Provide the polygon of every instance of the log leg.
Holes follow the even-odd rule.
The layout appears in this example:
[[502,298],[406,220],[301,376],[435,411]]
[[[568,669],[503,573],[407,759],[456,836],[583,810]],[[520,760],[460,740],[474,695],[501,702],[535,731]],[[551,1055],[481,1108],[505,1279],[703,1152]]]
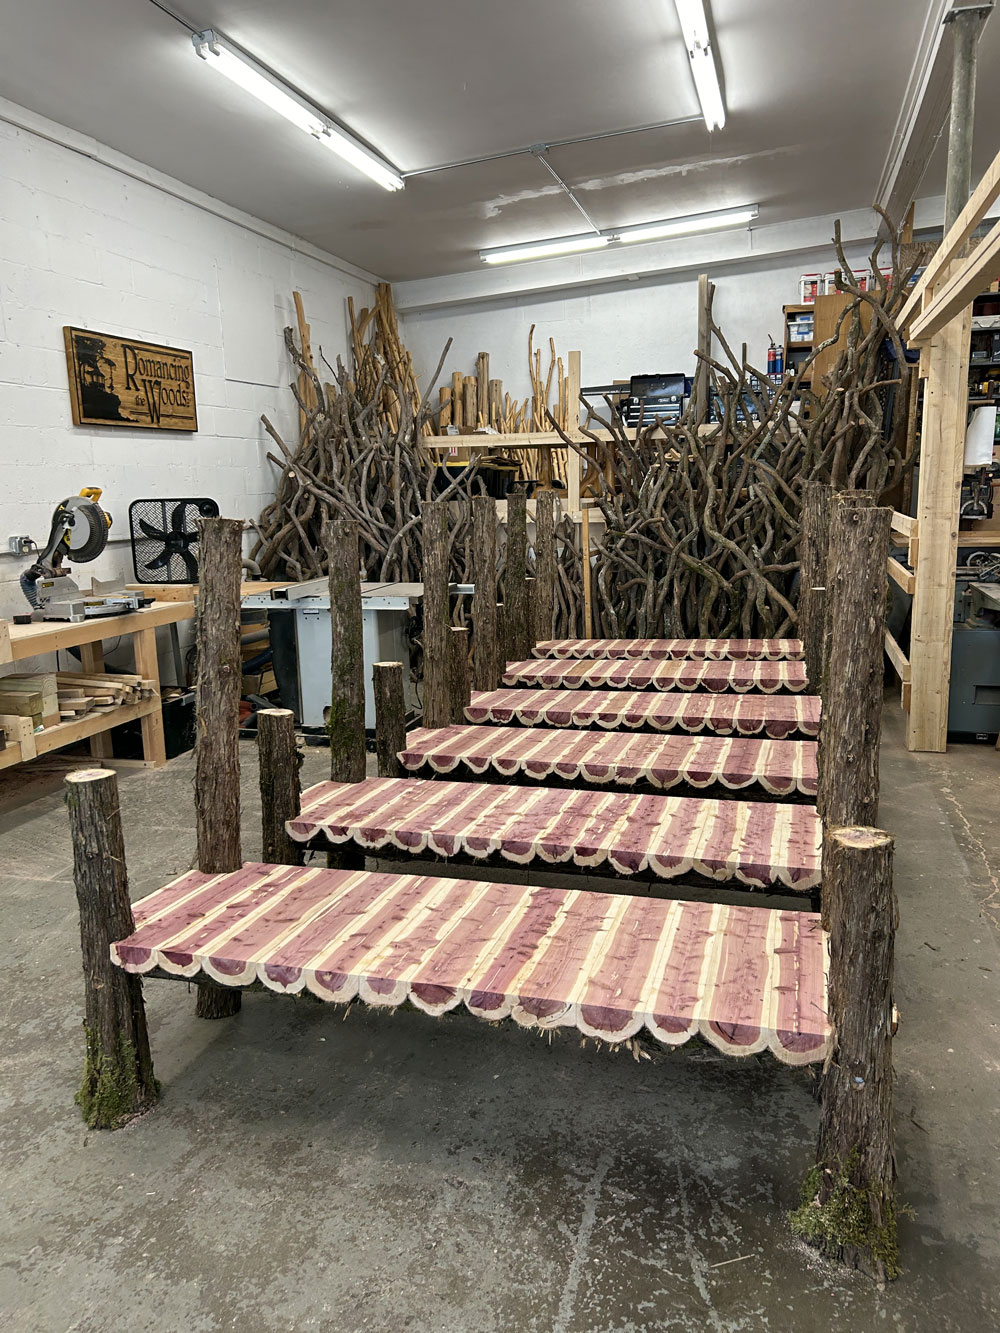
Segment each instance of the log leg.
[[262,816],[262,859],[267,864],[302,865],[304,861],[303,846],[288,837],[285,826],[287,821],[298,815],[300,808],[300,783],[299,772],[301,759],[296,743],[293,712],[286,709],[262,709],[257,712],[257,735]]
[[804,645],[807,677],[812,692],[819,693],[822,683],[826,611],[827,569],[832,491],[828,484],[820,482],[808,482],[803,489],[800,559],[799,612],[799,633]]
[[[240,604],[242,521],[217,518],[201,520],[200,555],[200,579],[196,631],[198,669],[195,795],[199,870],[208,873],[237,871],[242,864],[240,834],[240,776],[238,722],[241,683]],[[240,993],[206,986],[198,990],[197,1011],[199,1017],[215,1018],[237,1013],[242,1005]]]
[[449,567],[450,557],[447,502],[427,502],[421,508],[423,531],[423,677],[423,724],[427,727],[446,727],[452,718],[448,684],[449,672],[449,630],[451,622],[449,594]]
[[160,1089],[154,1076],[147,1031],[141,979],[111,963],[110,945],[134,932],[135,926],[129,897],[116,774],[96,769],[72,772],[65,780],[74,858],[74,879],[79,907],[85,990],[86,1063],[77,1101],[90,1128],[116,1128],[156,1102]]
[[881,830],[859,827],[832,828],[825,839],[823,896],[830,932],[829,1015],[834,1031],[834,1048],[823,1077],[821,1123],[816,1164],[804,1182],[801,1207],[790,1217],[793,1230],[832,1258],[854,1266],[882,1282],[899,1274],[896,1217],[891,1053],[893,954],[897,909],[892,880],[893,839]]
[[890,509],[835,507],[832,515],[828,588],[831,654],[824,693],[820,734],[818,810],[827,827],[851,824],[873,825],[878,815],[879,785],[879,751],[884,671],[884,650],[887,567],[891,514]]
[[475,689],[487,691],[495,690],[499,683],[499,659],[496,608],[496,506],[491,496],[475,496],[472,501],[473,519],[473,540],[472,571],[475,590],[472,609],[473,623],[473,677]]
[[529,654],[527,619],[526,578],[527,537],[526,532],[526,496],[522,487],[508,493],[507,509],[506,560],[504,582],[504,599],[508,640],[507,652],[509,660],[525,660]]
[[503,683],[502,677],[505,673],[508,660],[508,638],[506,608],[503,602],[497,602],[496,607],[497,641],[499,654],[498,659],[498,687],[502,687]]
[[553,619],[554,615],[556,575],[555,546],[555,495],[551,490],[545,490],[536,494],[535,523],[535,537],[537,578],[535,608],[535,632],[538,640],[547,641],[553,637],[554,631]]
[[405,703],[402,664],[397,662],[374,663],[373,678],[375,709],[376,751],[379,777],[394,778],[403,776],[403,769],[399,759],[399,753],[405,746],[406,733],[405,722]]
[[525,604],[526,638],[527,658],[533,656],[535,645],[537,641],[535,625],[537,609],[536,604],[536,595],[537,581],[535,577],[530,576],[525,578]]
[[358,524],[353,521],[328,521],[323,524],[322,537],[328,560],[331,630],[331,701],[327,724],[330,742],[331,780],[335,782],[361,782],[366,775],[364,677],[362,611]]
[[468,655],[468,629],[464,626],[459,627],[451,626],[449,638],[449,681],[450,719],[452,724],[461,725],[466,723],[465,710],[471,700]]
[[812,687],[815,693],[825,696],[828,687],[831,665],[834,661],[834,631],[832,617],[832,602],[835,567],[838,551],[833,544],[833,523],[836,515],[845,509],[870,508],[875,504],[874,492],[861,490],[832,491],[829,515],[829,532],[826,559],[825,625],[821,675],[820,681]]

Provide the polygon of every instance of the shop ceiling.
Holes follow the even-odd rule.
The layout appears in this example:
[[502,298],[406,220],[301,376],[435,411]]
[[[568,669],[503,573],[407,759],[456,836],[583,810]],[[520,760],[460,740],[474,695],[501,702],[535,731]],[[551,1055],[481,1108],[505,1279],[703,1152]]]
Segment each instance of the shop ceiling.
[[[755,202],[762,226],[870,206],[921,54],[927,16],[941,6],[933,0],[757,0],[710,0],[728,121],[711,135],[702,121],[673,0],[506,0],[494,5],[390,0],[177,0],[170,15],[150,0],[35,0],[6,10],[0,57],[0,94],[383,277],[404,280],[477,269],[479,250],[579,231],[582,216],[543,164],[529,152],[423,174],[425,168],[585,137],[588,141],[551,147],[544,156],[602,230]],[[220,31],[364,140],[406,175],[405,189],[389,194],[235,87],[205,71],[183,24]],[[1000,84],[980,77],[979,124],[997,122]],[[987,67],[1000,53],[1000,24],[991,24],[983,39],[981,60]],[[920,193],[943,191],[943,158],[937,151]],[[978,136],[976,177],[997,147],[985,132]],[[618,135],[609,132],[665,122],[668,127]]]

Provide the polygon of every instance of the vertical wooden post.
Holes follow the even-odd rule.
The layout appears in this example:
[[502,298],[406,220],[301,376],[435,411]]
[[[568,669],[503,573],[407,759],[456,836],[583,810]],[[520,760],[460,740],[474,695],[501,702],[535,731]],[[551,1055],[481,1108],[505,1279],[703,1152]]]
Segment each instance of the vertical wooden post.
[[[697,342],[698,351],[706,356],[711,355],[711,312],[714,293],[714,284],[709,281],[707,274],[698,274]],[[708,392],[709,378],[707,363],[699,357],[697,361],[693,389],[695,423],[700,424],[707,419],[709,396]]]
[[824,694],[820,736],[818,811],[828,827],[853,824],[875,825],[879,796],[879,750],[884,670],[884,647],[888,552],[891,509],[834,507],[831,523],[828,605],[832,647]]
[[[195,761],[195,792],[198,868],[207,873],[238,871],[242,863],[240,829],[239,703],[241,686],[240,589],[242,566],[242,520],[218,518],[201,520],[200,579],[196,628],[198,674]],[[241,993],[207,985],[198,986],[196,1015],[208,1019],[229,1017],[241,1009]]]
[[817,685],[810,684],[814,692],[825,696],[833,657],[833,631],[831,615],[831,603],[834,578],[836,553],[832,541],[832,525],[834,515],[844,509],[873,507],[875,500],[874,492],[862,490],[833,490],[831,496],[831,506],[829,516],[830,532],[826,552],[825,606],[824,611],[825,625],[821,677]]
[[496,607],[497,637],[498,653],[498,685],[503,686],[502,678],[505,673],[508,659],[507,652],[508,638],[506,608],[502,602],[497,602]]
[[827,595],[827,565],[832,497],[831,487],[824,482],[810,481],[803,486],[801,517],[799,607],[799,634],[804,644],[807,677],[811,693],[820,693],[822,685]]
[[449,636],[449,678],[450,720],[452,724],[461,725],[466,724],[465,709],[470,701],[470,684],[468,654],[468,629],[464,626],[451,626]]
[[892,1109],[893,1078],[891,1053],[894,935],[898,918],[892,879],[893,838],[879,829],[861,827],[834,827],[827,832],[823,855],[823,898],[830,934],[828,1008],[835,1044],[825,1067],[821,1089],[822,1112],[816,1164],[803,1186],[801,1207],[791,1216],[792,1229],[830,1257],[861,1269],[881,1282],[898,1275]]
[[496,591],[496,506],[492,496],[473,496],[473,541],[472,570],[475,589],[472,608],[473,626],[473,682],[476,690],[487,691],[495,690],[499,683],[499,656],[497,634]]
[[571,435],[578,435],[580,428],[581,355],[581,351],[577,350],[572,350],[568,352],[567,365],[566,403],[567,429]]
[[366,775],[364,671],[359,539],[358,524],[354,521],[328,521],[323,524],[321,535],[328,561],[331,632],[331,701],[327,724],[330,743],[331,780],[335,782],[361,782]]
[[141,979],[111,963],[110,945],[134,932],[135,926],[130,901],[116,775],[111,771],[97,769],[76,771],[64,778],[73,850],[75,887],[79,907],[85,993],[86,1060],[81,1086],[76,1099],[89,1127],[114,1129],[154,1104],[159,1094],[150,1053]]
[[528,655],[527,613],[525,579],[526,575],[526,494],[520,486],[507,494],[507,522],[504,594],[508,640],[507,652],[510,660],[524,660]]
[[379,777],[394,778],[404,775],[398,755],[405,746],[406,735],[405,720],[405,705],[402,664],[398,662],[380,662],[373,665],[373,687],[375,706],[375,720],[376,752]]
[[464,421],[464,432],[473,433],[477,427],[477,382],[475,376],[466,376],[464,380],[463,389],[464,405],[463,409]]
[[451,622],[449,592],[449,570],[450,562],[447,502],[425,502],[421,507],[423,538],[423,721],[424,727],[443,727],[449,725],[451,714],[449,687],[449,641],[448,632]]
[[583,638],[593,638],[592,594],[591,587],[592,572],[591,567],[590,514],[589,508],[585,506],[582,510],[581,519],[581,539],[584,606],[584,623]]
[[526,636],[527,657],[533,656],[537,637],[535,628],[537,607],[536,603],[537,591],[537,579],[528,575],[525,579],[525,613],[526,624],[525,628]]
[[451,392],[451,421],[461,433],[464,429],[464,384],[461,372],[453,372]]
[[549,490],[537,492],[535,500],[535,532],[536,574],[535,627],[536,641],[550,641],[554,632],[554,616],[556,572],[555,525],[555,493]]
[[262,860],[268,864],[303,865],[304,847],[289,837],[285,827],[287,821],[297,816],[300,810],[300,757],[296,742],[294,716],[290,709],[259,709],[256,715],[262,821]]

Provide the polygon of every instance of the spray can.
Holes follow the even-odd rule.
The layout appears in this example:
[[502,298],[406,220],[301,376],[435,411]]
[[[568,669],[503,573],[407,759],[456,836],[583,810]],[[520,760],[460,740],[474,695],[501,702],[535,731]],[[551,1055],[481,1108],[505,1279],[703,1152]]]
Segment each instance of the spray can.
[[767,375],[773,379],[776,372],[776,365],[777,349],[773,339],[769,335],[769,345],[767,351]]

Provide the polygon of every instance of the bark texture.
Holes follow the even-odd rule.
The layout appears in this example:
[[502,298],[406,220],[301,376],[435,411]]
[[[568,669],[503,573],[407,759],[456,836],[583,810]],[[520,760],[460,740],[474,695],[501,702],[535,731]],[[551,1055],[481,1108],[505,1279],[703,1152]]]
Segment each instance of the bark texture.
[[853,508],[835,503],[831,523],[828,606],[831,645],[820,730],[818,808],[827,827],[858,824],[872,826],[877,821],[879,797],[879,750],[884,672],[884,648],[887,571],[891,510],[884,508]]
[[804,644],[807,675],[812,692],[819,693],[822,687],[826,613],[827,571],[832,491],[828,484],[818,481],[806,482],[803,491],[801,539],[800,546],[799,633]]
[[506,556],[503,599],[506,611],[507,647],[508,660],[523,660],[529,656],[527,615],[526,572],[527,543],[526,530],[526,496],[522,487],[511,491],[507,497]]
[[113,1129],[152,1106],[159,1094],[150,1053],[141,980],[111,963],[110,944],[131,934],[135,928],[130,902],[116,775],[105,770],[81,770],[66,776],[65,785],[73,849],[75,890],[79,907],[85,993],[86,1062],[77,1100],[89,1127]]
[[472,501],[473,536],[472,576],[475,589],[472,606],[473,628],[473,682],[476,690],[494,691],[499,685],[499,656],[497,635],[496,590],[497,583],[496,506],[491,496],[475,496]]
[[451,623],[449,591],[449,542],[447,502],[430,502],[422,505],[424,566],[423,627],[424,678],[423,683],[423,720],[426,727],[441,727],[449,725],[451,718],[451,704],[449,688],[450,662],[449,630]]
[[293,712],[286,709],[265,709],[257,712],[257,735],[262,816],[262,860],[268,864],[301,865],[304,861],[304,847],[287,836],[285,824],[300,811],[300,769],[301,757],[297,748]]
[[526,638],[526,657],[530,657],[533,653],[537,638],[535,625],[536,621],[536,611],[537,581],[535,577],[531,576],[525,578],[525,616]]
[[498,661],[498,672],[502,684],[502,677],[505,671],[508,660],[508,637],[506,608],[503,602],[498,602],[496,606],[497,640],[499,656]]
[[331,701],[327,724],[330,743],[331,780],[338,782],[364,781],[366,768],[364,674],[361,591],[358,525],[352,520],[339,520],[323,523],[323,543],[328,557],[331,634]]
[[378,777],[394,778],[403,776],[403,769],[398,757],[405,744],[406,731],[405,722],[405,702],[402,664],[398,662],[380,662],[373,665],[373,685],[375,705],[375,720],[377,767]]
[[891,1044],[894,934],[899,919],[892,878],[893,839],[881,830],[861,827],[831,828],[825,839],[823,896],[830,934],[829,1010],[836,1041],[823,1077],[821,1092],[822,1113],[816,1164],[803,1185],[802,1205],[791,1217],[793,1229],[829,1256],[858,1268],[882,1282],[898,1276]]
[[535,494],[535,542],[536,562],[535,631],[536,641],[546,641],[554,636],[554,616],[556,573],[555,532],[555,493],[545,489]]
[[449,631],[449,674],[450,720],[453,724],[466,724],[465,709],[470,701],[470,681],[468,655],[468,629],[464,626],[458,627],[452,626]]

